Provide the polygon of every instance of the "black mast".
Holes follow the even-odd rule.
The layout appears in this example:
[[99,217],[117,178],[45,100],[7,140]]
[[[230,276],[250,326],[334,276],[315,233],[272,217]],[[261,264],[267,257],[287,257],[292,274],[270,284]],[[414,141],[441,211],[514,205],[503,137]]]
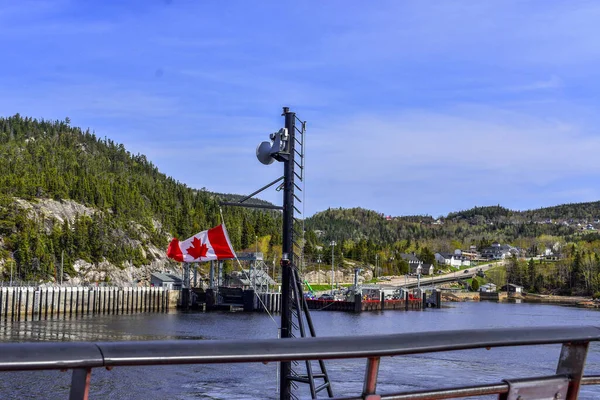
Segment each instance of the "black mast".
[[[282,296],[280,337],[284,339],[296,337],[317,336],[315,331],[307,304],[303,296],[302,283],[297,266],[301,260],[303,232],[301,225],[296,225],[295,213],[301,214],[294,201],[302,202],[294,191],[303,191],[295,181],[302,182],[304,178],[304,164],[305,122],[299,120],[294,112],[290,112],[289,107],[283,107],[283,115],[285,119],[285,129],[271,135],[272,142],[263,142],[257,150],[257,157],[262,163],[267,165],[276,160],[284,163],[284,175],[276,180],[237,202],[221,202],[225,205],[282,210],[283,215],[282,238],[282,256],[281,260],[282,276],[281,288]],[[305,361],[305,373],[300,374],[292,368],[292,362],[282,361],[280,365],[280,400],[289,400],[296,397],[293,392],[299,382],[309,385],[311,398],[317,398],[317,393],[326,389],[329,397],[334,396],[323,360],[318,360],[319,373],[314,375],[312,361]],[[283,207],[275,206],[256,205],[244,203],[248,199],[281,181],[283,192]],[[315,378],[324,380],[318,387],[315,383]],[[295,124],[300,121],[300,130]],[[294,168],[299,167],[299,174]]]
[[[295,120],[296,116],[294,112],[290,112],[288,107],[283,107],[283,114],[285,117],[285,127],[289,135],[287,155],[283,160],[284,166],[283,197],[283,236],[281,265],[282,269],[282,288],[281,339],[290,338],[292,331],[291,320],[292,311],[291,306],[291,296],[292,292],[291,283],[291,268],[296,264],[293,253],[294,205],[294,161],[295,139]],[[288,378],[291,374],[291,365],[289,361],[280,363],[280,399],[290,399],[291,395],[291,382]]]

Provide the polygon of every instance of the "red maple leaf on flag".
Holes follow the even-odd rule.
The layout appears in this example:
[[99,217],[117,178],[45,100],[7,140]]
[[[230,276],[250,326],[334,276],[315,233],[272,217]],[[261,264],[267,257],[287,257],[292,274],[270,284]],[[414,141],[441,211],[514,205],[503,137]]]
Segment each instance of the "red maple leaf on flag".
[[206,254],[208,250],[208,248],[206,244],[201,242],[196,236],[192,241],[192,245],[186,249],[186,252],[191,256],[196,259],[206,256]]

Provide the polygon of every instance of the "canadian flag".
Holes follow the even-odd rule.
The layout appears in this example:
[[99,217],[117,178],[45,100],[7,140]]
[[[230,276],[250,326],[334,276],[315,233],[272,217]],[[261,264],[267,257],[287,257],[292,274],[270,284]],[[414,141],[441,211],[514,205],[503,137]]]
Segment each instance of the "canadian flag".
[[210,229],[199,233],[181,242],[175,237],[171,242],[167,250],[168,257],[180,262],[202,262],[206,261],[237,258],[228,236],[225,226],[222,224]]

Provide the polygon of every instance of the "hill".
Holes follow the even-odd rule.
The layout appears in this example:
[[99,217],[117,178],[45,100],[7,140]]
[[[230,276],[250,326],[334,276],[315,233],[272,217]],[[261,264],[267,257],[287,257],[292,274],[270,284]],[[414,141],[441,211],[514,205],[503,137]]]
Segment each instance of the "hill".
[[[105,263],[121,268],[154,265],[163,269],[169,261],[156,258],[163,254],[169,239],[174,236],[185,237],[220,223],[219,203],[220,197],[232,197],[190,188],[163,174],[143,155],[129,153],[123,145],[106,138],[100,139],[93,132],[70,126],[70,121],[46,121],[16,116],[0,119],[0,168],[3,172],[0,176],[0,259],[5,267],[3,273],[7,277],[9,260],[14,257],[21,278],[27,280],[57,280],[61,259],[64,266],[65,277],[76,276],[77,262],[84,262],[98,268]],[[275,212],[265,212],[224,206],[224,217],[235,249],[243,249],[255,245],[256,237],[267,238],[265,251],[280,241],[280,216]],[[71,213],[62,214],[51,211],[60,207],[71,209]]]
[[472,244],[486,238],[497,241],[510,242],[520,239],[548,235],[565,237],[576,234],[589,226],[596,228],[600,228],[600,202],[569,204],[524,211],[515,211],[499,206],[475,207],[471,209],[450,213],[445,217],[435,220],[430,216],[413,216],[387,217],[379,213],[361,208],[343,209],[330,209],[316,214],[306,220],[307,229],[323,232],[322,242],[333,240],[349,240],[356,241],[367,239],[381,245],[393,243],[400,240],[431,240],[435,239],[456,240]]
[[[242,195],[213,193],[203,189],[190,188],[163,174],[143,155],[130,153],[123,146],[107,138],[100,139],[93,132],[70,126],[70,121],[45,121],[16,116],[0,119],[0,239],[0,279],[8,279],[11,270],[22,280],[49,281],[68,279],[74,282],[92,282],[116,280],[123,282],[147,279],[149,271],[163,269],[175,265],[165,258],[164,251],[171,236],[186,237],[220,223],[219,200],[238,201]],[[438,219],[425,215],[391,217],[363,208],[324,210],[305,220],[305,265],[331,262],[331,255],[342,266],[345,258],[355,260],[353,265],[378,266],[385,272],[392,273],[406,270],[399,253],[413,253],[430,260],[435,251],[448,252],[473,246],[484,247],[495,241],[512,244],[535,255],[545,249],[561,249],[566,261],[560,261],[559,281],[548,286],[590,291],[600,289],[600,238],[596,232],[600,225],[600,202],[558,205],[557,206],[525,211],[515,211],[500,206],[478,207],[452,213]],[[224,219],[234,246],[237,250],[252,249],[257,244],[270,260],[281,253],[281,218],[278,212],[223,206]],[[251,200],[258,204],[269,204],[260,200]]]

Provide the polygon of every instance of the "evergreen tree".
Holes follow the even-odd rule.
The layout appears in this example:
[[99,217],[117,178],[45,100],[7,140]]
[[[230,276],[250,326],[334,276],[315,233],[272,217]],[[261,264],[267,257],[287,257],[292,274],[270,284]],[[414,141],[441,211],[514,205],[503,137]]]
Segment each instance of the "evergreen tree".
[[575,250],[571,269],[569,287],[572,289],[578,287],[580,282],[582,269],[581,255],[579,251]]
[[527,266],[527,284],[528,288],[532,291],[537,291],[535,287],[536,285],[536,272],[535,263],[532,257],[530,259]]

